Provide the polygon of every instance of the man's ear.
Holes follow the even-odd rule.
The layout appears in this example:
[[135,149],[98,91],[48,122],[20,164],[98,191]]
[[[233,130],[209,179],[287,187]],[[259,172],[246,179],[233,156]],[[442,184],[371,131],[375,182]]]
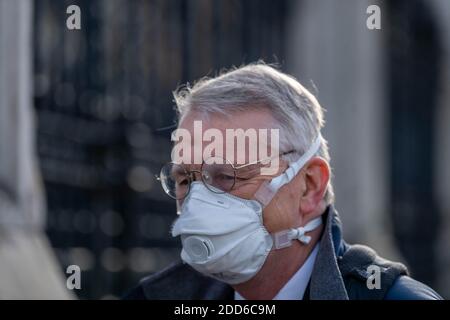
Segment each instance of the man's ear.
[[315,212],[321,206],[323,197],[324,197],[330,178],[330,167],[327,161],[320,157],[314,157],[306,164],[302,170],[302,191],[300,201],[300,209],[303,214],[307,215]]

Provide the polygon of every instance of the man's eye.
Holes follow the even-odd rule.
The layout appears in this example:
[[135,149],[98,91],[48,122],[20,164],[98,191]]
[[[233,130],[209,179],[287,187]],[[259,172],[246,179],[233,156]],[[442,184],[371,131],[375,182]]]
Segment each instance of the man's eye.
[[254,176],[251,175],[236,175],[236,180],[240,181],[244,181],[249,180]]
[[222,174],[219,175],[215,178],[219,180],[225,180],[223,181],[230,180],[234,180],[235,177],[230,175]]
[[181,178],[176,179],[177,183],[177,185],[184,185],[188,184],[188,179],[186,178],[179,177]]

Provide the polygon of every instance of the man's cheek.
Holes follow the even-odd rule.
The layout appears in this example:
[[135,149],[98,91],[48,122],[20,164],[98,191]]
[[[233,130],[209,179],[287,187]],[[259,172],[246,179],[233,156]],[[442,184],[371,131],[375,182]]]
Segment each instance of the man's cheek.
[[298,219],[298,210],[295,209],[296,201],[291,197],[289,193],[283,193],[274,197],[274,198],[264,210],[263,209],[264,224],[268,232],[272,233],[288,229],[293,227],[298,226]]

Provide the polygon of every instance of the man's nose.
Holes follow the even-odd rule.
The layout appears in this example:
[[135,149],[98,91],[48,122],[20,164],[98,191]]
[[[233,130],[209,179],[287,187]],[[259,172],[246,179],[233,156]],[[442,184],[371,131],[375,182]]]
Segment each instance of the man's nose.
[[192,170],[194,171],[191,171],[191,177],[192,181],[202,181],[202,179],[201,172],[196,170]]

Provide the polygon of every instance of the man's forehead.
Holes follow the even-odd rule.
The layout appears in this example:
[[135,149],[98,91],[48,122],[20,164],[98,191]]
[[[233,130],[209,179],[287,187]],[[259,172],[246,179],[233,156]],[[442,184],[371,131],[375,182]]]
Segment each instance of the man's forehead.
[[[185,130],[189,133],[191,139],[180,139],[179,142],[184,144],[189,143],[193,146],[197,144],[204,146],[213,142],[222,142],[224,149],[234,144],[234,152],[244,152],[252,147],[270,148],[273,142],[273,135],[271,131],[275,129],[279,131],[279,127],[274,125],[275,121],[269,111],[263,109],[253,111],[235,112],[230,115],[212,114],[204,115],[198,112],[189,112],[182,120],[179,125],[178,129]],[[242,150],[242,143],[245,143],[245,150]]]
[[[172,135],[174,146],[172,153],[172,160],[180,163],[189,164],[198,164],[213,158],[217,158],[226,159],[230,164],[237,165],[247,164],[264,159],[279,153],[279,129],[273,126],[274,120],[269,111],[264,109],[260,110],[252,110],[241,112],[236,112],[228,116],[219,114],[210,114],[207,116],[198,112],[191,112],[184,116],[179,126]],[[251,167],[246,170],[252,169]]]

